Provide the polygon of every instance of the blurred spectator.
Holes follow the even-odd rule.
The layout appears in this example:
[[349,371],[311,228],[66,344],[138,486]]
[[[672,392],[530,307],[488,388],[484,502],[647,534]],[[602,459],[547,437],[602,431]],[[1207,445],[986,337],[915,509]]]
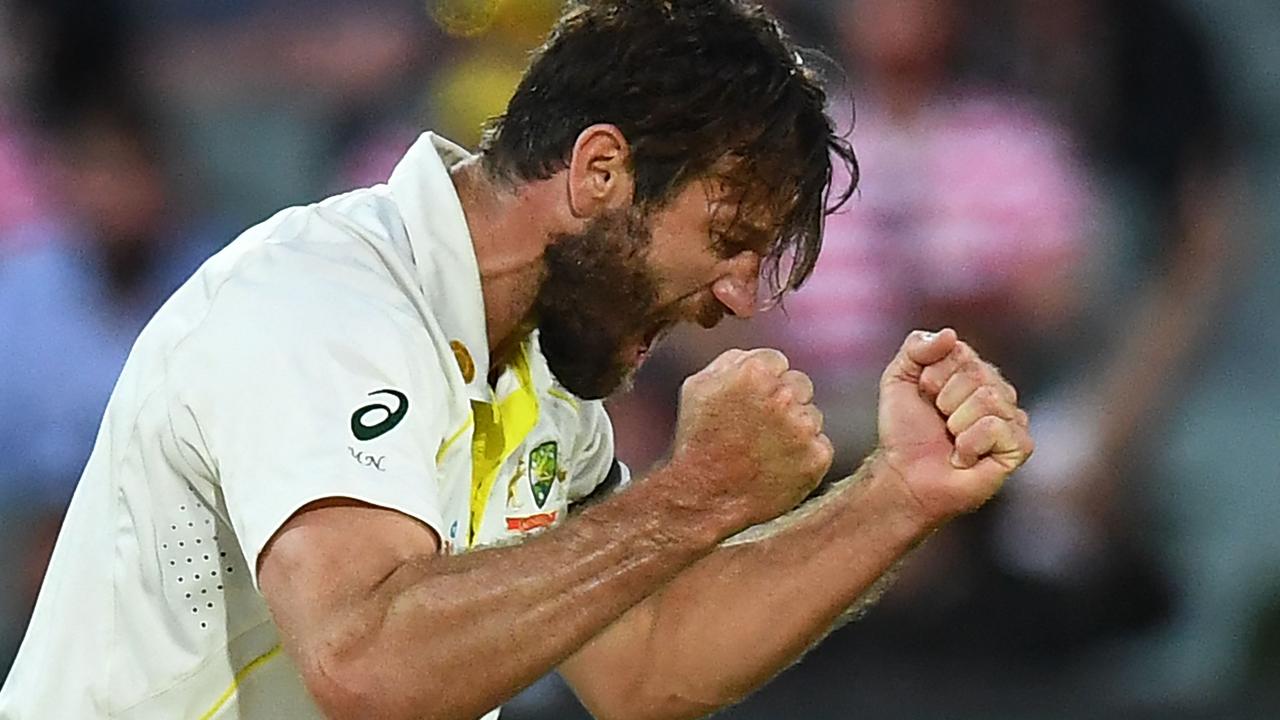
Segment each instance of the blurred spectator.
[[0,437],[4,447],[6,481],[36,486],[53,507],[68,497],[91,447],[102,409],[135,336],[161,303],[224,238],[191,223],[170,194],[148,118],[119,108],[94,108],[59,133],[56,182],[58,218],[30,229],[41,237],[30,250],[14,255],[0,269],[0,335],[21,340],[0,347],[0,406],[24,411],[0,413]]
[[[157,3],[142,54],[148,86],[162,103],[178,144],[185,152],[184,169],[199,180],[202,202],[240,227],[251,225],[284,206],[313,202],[337,190],[348,190],[371,179],[386,180],[386,159],[397,147],[403,151],[421,130],[422,96],[430,81],[433,60],[445,65],[443,35],[432,31],[422,3],[404,0],[298,2],[294,0],[242,0],[232,3]],[[378,157],[358,157],[365,150]]]
[[19,232],[20,228],[36,223],[43,216],[43,179],[38,170],[32,154],[32,137],[18,122],[6,116],[0,106],[0,265],[5,256],[20,249],[20,244],[32,240],[29,233]]
[[[199,261],[226,238],[190,223],[168,191],[148,120],[115,107],[98,109],[79,117],[59,135],[55,190],[56,214],[47,222],[22,229],[37,237],[0,264],[0,409],[0,524],[18,536],[3,538],[8,549],[2,568],[12,581],[0,603],[0,641],[17,642],[13,613],[24,620],[35,595],[63,511],[92,447],[103,409],[136,334],[168,295],[192,272]],[[0,648],[0,664],[6,665],[11,648]]]
[[16,232],[18,228],[38,221],[44,211],[44,179],[37,166],[35,138],[31,131],[29,119],[23,111],[23,97],[34,70],[31,46],[18,32],[19,15],[12,4],[0,3],[0,45],[6,49],[0,56],[0,265],[7,253],[15,251],[18,242],[29,238]]
[[[1105,264],[1111,270],[1091,285],[1091,323],[1077,329],[1076,340],[1096,350],[1076,359],[1071,378],[1034,408],[1042,452],[1010,491],[1002,524],[1002,555],[1008,564],[1026,572],[1067,582],[1106,563],[1113,546],[1143,539],[1141,553],[1160,553],[1177,580],[1181,604],[1165,638],[1179,637],[1160,658],[1152,657],[1140,682],[1128,683],[1170,703],[1205,703],[1228,688],[1232,656],[1238,662],[1246,651],[1223,630],[1226,613],[1209,609],[1244,591],[1248,583],[1225,581],[1216,553],[1229,552],[1223,529],[1204,505],[1179,505],[1180,493],[1168,491],[1182,474],[1167,475],[1165,432],[1185,393],[1171,389],[1192,386],[1195,366],[1207,357],[1213,321],[1223,310],[1231,277],[1241,270],[1250,228],[1233,136],[1241,129],[1230,123],[1221,73],[1195,20],[1181,3],[1163,0],[1013,0],[1006,9],[1012,11],[1014,77],[1049,101],[1085,141],[1096,167],[1103,170],[1115,222]],[[1223,509],[1240,502],[1226,492],[1214,495]],[[1185,547],[1195,546],[1196,562],[1188,564]]]
[[[1043,404],[1049,450],[1030,474],[1041,476],[1060,496],[1063,482],[1072,484],[1079,512],[1097,526],[1113,519],[1104,512],[1115,481],[1143,465],[1140,449],[1158,429],[1157,412],[1171,409],[1163,386],[1185,375],[1214,311],[1218,308],[1234,247],[1227,231],[1228,214],[1242,211],[1220,88],[1200,37],[1175,4],[1161,0],[1105,1],[1101,0],[1015,1],[1016,70],[1023,82],[1053,103],[1084,139],[1098,165],[1108,173],[1107,188],[1118,222],[1108,257],[1111,273],[1093,286],[1093,327],[1081,328],[1081,334],[1108,349],[1075,368],[1079,381]],[[1032,482],[1027,505],[1052,501]]]
[[56,509],[68,497],[92,445],[100,414],[135,334],[209,247],[198,249],[164,160],[161,118],[151,111],[138,56],[140,25],[129,0],[107,0],[87,6],[68,0],[21,0],[12,7],[14,45],[31,56],[28,76],[13,100],[41,131],[39,166],[47,179],[47,211],[43,222],[19,226],[10,233],[29,248],[0,264],[0,335],[24,340],[0,345],[0,407],[25,409],[0,413],[4,490],[18,486]]

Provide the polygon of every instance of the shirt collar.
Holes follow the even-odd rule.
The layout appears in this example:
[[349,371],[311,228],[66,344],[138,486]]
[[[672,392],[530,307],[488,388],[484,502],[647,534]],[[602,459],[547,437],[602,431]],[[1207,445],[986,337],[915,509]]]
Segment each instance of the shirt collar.
[[488,382],[489,354],[483,295],[474,247],[464,213],[449,171],[450,167],[473,156],[464,149],[448,140],[429,132],[418,138],[395,168],[387,184],[403,218],[424,294],[437,322],[449,341],[471,398],[488,402],[494,397]]

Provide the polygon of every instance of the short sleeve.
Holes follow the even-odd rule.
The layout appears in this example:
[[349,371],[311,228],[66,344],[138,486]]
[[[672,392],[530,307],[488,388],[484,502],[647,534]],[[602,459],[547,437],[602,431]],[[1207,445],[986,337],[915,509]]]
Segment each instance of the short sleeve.
[[626,466],[615,458],[612,423],[601,401],[588,401],[581,404],[576,456],[571,470],[568,497],[571,504],[598,500],[627,484],[631,477]]
[[368,287],[311,279],[256,282],[251,278],[231,280],[217,292],[207,319],[181,348],[177,374],[192,386],[186,393],[211,467],[255,582],[258,557],[270,539],[293,514],[308,503],[327,498],[348,498],[399,511],[422,521],[443,537],[435,454],[442,437],[448,389],[427,328],[395,300],[393,286],[382,300]]

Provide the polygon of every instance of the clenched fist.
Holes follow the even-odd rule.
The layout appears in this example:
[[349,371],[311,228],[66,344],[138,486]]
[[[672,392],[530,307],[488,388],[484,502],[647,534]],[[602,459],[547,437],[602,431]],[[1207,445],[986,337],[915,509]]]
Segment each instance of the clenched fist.
[[946,329],[938,333],[912,332],[881,378],[879,412],[880,455],[891,470],[898,475],[918,505],[922,521],[931,526],[980,506],[1000,488],[1007,476],[1029,458],[1035,446],[1029,434],[1027,414],[1017,405],[1017,393],[992,365],[982,360],[970,346],[958,340],[954,330]]
[[700,372],[688,378],[683,385],[672,464],[683,467],[699,493],[725,511],[736,527],[728,528],[729,533],[771,519],[796,507],[816,486],[829,468],[834,454],[830,440],[822,433],[822,414],[813,404],[813,385],[805,374],[791,369],[785,356],[774,349],[732,350],[723,353]]

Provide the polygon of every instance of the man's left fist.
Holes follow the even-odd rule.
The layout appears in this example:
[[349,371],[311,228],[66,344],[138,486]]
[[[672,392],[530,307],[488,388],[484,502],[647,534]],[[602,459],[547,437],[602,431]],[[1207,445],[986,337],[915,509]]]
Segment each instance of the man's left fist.
[[882,376],[879,423],[882,458],[902,478],[930,522],[937,522],[978,507],[999,489],[1005,478],[1030,456],[1035,446],[1029,434],[1027,413],[1017,405],[1017,392],[992,365],[982,360],[970,346],[959,340],[952,329],[934,333],[918,331],[911,334]]

